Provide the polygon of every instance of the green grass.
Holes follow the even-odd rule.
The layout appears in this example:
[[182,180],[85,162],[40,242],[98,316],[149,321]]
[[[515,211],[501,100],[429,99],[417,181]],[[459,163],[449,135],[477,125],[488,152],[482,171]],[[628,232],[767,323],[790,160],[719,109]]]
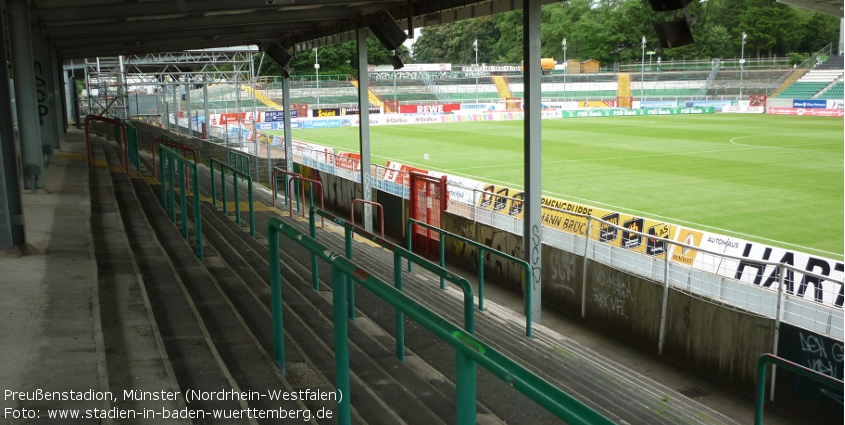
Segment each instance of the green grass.
[[[777,246],[842,259],[843,249],[843,120],[837,118],[716,114],[695,116],[655,116],[543,120],[543,193],[550,196]],[[374,163],[384,164],[388,159],[432,170],[516,188],[523,188],[523,121],[371,126],[371,150]],[[358,151],[358,128],[295,130],[293,138],[349,151]]]

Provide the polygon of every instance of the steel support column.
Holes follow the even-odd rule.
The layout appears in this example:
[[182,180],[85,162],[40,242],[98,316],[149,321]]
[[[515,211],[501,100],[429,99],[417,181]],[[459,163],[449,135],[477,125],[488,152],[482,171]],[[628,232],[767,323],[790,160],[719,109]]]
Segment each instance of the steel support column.
[[203,104],[204,118],[205,134],[204,138],[211,139],[210,132],[210,122],[208,104],[208,86],[207,77],[203,74]]
[[41,141],[45,163],[54,163],[52,151],[58,147],[58,134],[55,129],[55,120],[53,116],[56,112],[53,92],[53,88],[51,51],[48,43],[42,36],[41,26],[31,26],[33,64],[36,95]]
[[39,112],[36,94],[36,87],[30,26],[29,12],[26,0],[8,0],[7,7],[10,43],[12,51],[12,61],[14,77],[14,85],[21,151],[22,170],[25,189],[45,188],[44,165],[39,120]]
[[[286,171],[293,172],[292,140],[291,127],[291,115],[290,92],[290,81],[289,77],[283,77],[282,84],[284,119],[283,123],[284,135],[285,167]],[[291,199],[290,195],[286,193],[287,199]],[[287,184],[287,177],[285,177],[285,184]]]
[[59,136],[66,134],[66,130],[68,126],[66,103],[67,104],[65,85],[66,83],[66,77],[61,59],[60,59],[56,50],[52,50],[54,87],[54,93],[57,113],[55,115],[57,127],[59,131]]
[[57,52],[51,48],[49,40],[43,40],[42,45],[42,56],[45,60],[44,69],[44,78],[47,82],[49,90],[45,104],[48,108],[48,112],[47,117],[43,117],[45,120],[50,119],[50,126],[53,132],[52,136],[53,148],[60,149],[60,141],[64,126],[62,117],[60,86],[58,82],[58,73],[60,68],[57,64]]
[[[11,105],[10,77],[6,66],[0,66],[0,171],[0,224],[0,250],[9,250],[26,243],[26,237],[23,219],[23,211],[20,184],[20,167],[17,159],[18,155],[15,142],[13,120]],[[0,57],[7,59],[8,55],[6,48],[8,36],[0,18]]]
[[523,15],[523,55],[525,63],[524,80],[524,111],[525,115],[524,126],[524,162],[525,204],[523,237],[524,259],[532,266],[532,282],[526,282],[525,285],[532,285],[532,320],[540,324],[541,318],[541,269],[542,248],[541,241],[541,175],[541,57],[540,53],[541,7],[540,2],[531,2],[525,1]]
[[[361,179],[363,190],[363,200],[372,201],[370,143],[369,106],[368,88],[369,84],[367,54],[367,38],[369,34],[368,29],[357,29],[357,41],[358,63],[359,82],[358,86],[359,120],[359,138],[361,161]],[[366,232],[373,232],[372,219],[372,209],[371,205],[365,203],[363,207],[364,209],[363,221]]]
[[[191,83],[185,84],[186,114],[188,121],[188,133],[187,133],[189,137],[193,137],[192,116],[190,93]],[[190,82],[190,77],[189,80]]]
[[[173,131],[177,131],[178,133],[179,128],[178,113],[180,109],[179,101],[178,96],[178,85],[172,85],[173,93],[173,107],[174,121],[175,125],[170,129]],[[176,80],[174,77],[174,83]]]

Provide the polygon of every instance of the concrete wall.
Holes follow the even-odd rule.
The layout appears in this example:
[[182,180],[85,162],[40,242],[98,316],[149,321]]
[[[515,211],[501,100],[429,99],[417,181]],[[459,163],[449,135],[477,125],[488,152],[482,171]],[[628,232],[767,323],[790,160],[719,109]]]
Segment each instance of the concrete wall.
[[[648,280],[593,261],[588,262],[584,281],[583,256],[543,245],[543,303],[545,308],[552,308],[586,323],[618,339],[652,353],[658,354],[660,319],[663,296],[662,283]],[[662,355],[667,361],[691,370],[699,375],[753,396],[756,377],[756,362],[761,354],[773,351],[774,321],[757,315],[738,311],[700,297],[673,290],[669,291],[664,344]],[[444,229],[505,252],[522,259],[522,237],[448,213],[443,220]],[[522,268],[488,254],[485,258],[485,282],[495,281],[517,293],[522,293]],[[464,265],[468,273],[477,274],[476,250],[461,242],[448,239],[445,245],[448,262]],[[581,318],[582,295],[586,289],[585,317]]]

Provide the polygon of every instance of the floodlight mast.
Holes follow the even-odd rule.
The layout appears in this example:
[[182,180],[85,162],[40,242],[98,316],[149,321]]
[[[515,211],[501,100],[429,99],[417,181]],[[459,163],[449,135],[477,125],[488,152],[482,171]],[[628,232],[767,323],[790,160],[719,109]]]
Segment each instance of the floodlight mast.
[[645,36],[643,36],[641,42],[642,40],[642,48],[641,71],[641,102],[644,98],[644,63],[645,49],[647,41]]
[[566,59],[567,41],[565,37],[562,41],[563,56],[564,72],[563,82],[564,102],[566,99],[566,77],[568,65]]
[[474,73],[476,74],[476,79],[475,77],[476,83],[476,103],[480,102],[479,101],[478,88],[479,81],[478,80],[478,41],[476,38],[473,43],[473,47],[475,54],[475,66],[476,68]]
[[320,107],[320,89],[319,70],[320,66],[318,60],[318,47],[313,48],[315,55],[315,65],[314,63],[316,82],[316,93],[317,109],[321,108]]
[[747,35],[744,31],[742,34],[741,50],[740,69],[740,85],[739,98],[743,97],[742,96],[743,86],[744,62],[745,62],[744,57],[744,47],[746,43],[747,39]]

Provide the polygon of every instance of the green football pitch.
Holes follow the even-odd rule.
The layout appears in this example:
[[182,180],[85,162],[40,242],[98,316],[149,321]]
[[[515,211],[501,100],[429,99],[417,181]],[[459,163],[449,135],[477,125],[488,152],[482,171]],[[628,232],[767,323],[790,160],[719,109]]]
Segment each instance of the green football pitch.
[[[731,236],[842,260],[843,254],[843,120],[835,118],[728,114],[621,117],[542,120],[542,188],[545,195]],[[517,121],[480,122],[384,126],[371,126],[371,151],[373,163],[384,164],[388,159],[416,167],[519,189],[523,187],[523,121]],[[295,130],[292,138],[347,151],[358,152],[358,127]]]

